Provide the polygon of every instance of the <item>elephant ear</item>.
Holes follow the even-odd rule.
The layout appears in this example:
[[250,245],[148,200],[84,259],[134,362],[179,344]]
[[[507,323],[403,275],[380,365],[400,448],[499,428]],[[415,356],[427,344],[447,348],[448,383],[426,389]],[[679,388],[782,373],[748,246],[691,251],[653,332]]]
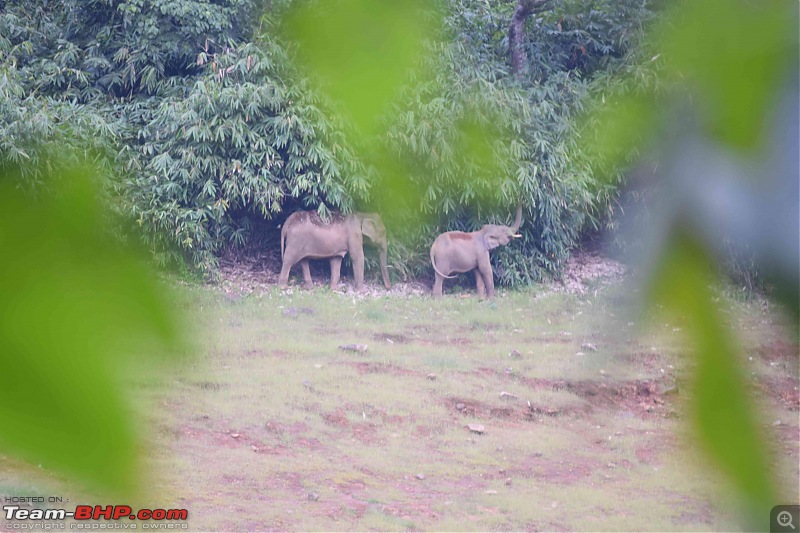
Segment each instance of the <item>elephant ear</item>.
[[487,250],[492,250],[500,246],[500,241],[497,236],[491,233],[484,234],[484,245]]
[[379,232],[375,221],[373,217],[367,216],[363,216],[361,220],[361,228],[362,234],[366,236],[373,241],[378,240]]

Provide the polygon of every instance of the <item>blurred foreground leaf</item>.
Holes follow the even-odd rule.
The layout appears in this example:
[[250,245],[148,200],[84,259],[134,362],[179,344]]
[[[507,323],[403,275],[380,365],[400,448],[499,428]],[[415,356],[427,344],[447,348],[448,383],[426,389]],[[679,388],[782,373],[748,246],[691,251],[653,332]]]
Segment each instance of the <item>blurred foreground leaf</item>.
[[784,0],[757,2],[749,0],[678,1],[672,17],[662,29],[665,35],[655,34],[664,42],[664,50],[672,70],[669,74],[677,81],[688,82],[699,101],[704,127],[712,136],[739,149],[757,148],[762,138],[764,127],[775,101],[776,93],[789,79],[786,65],[797,61],[797,2]]
[[17,178],[7,171],[0,175],[0,250],[4,251],[0,267],[0,418],[0,444],[4,451],[45,468],[70,475],[91,487],[129,495],[135,488],[139,469],[135,428],[123,389],[121,369],[129,356],[142,357],[175,345],[178,334],[163,291],[148,273],[137,257],[110,238],[96,189],[86,170],[76,170],[54,181],[52,190],[34,199],[14,187]]
[[647,208],[649,224],[635,228],[642,244],[640,252],[651,282],[651,301],[682,317],[698,361],[691,407],[695,429],[709,456],[731,480],[743,502],[749,528],[762,528],[772,506],[779,503],[766,447],[757,427],[748,388],[739,366],[740,351],[710,288],[724,276],[720,265],[734,252],[748,255],[774,288],[770,296],[784,303],[797,321],[799,280],[798,217],[798,50],[797,1],[754,2],[749,0],[676,0],[657,26],[648,48],[656,52],[642,67],[658,74],[658,83],[643,87],[634,77],[624,81],[607,106],[604,94],[591,112],[589,123],[595,138],[587,144],[595,166],[613,176],[641,152],[655,162],[653,176],[658,182]]
[[754,526],[761,524],[771,508],[777,502],[766,455],[767,451],[757,429],[755,417],[738,361],[739,350],[734,341],[732,333],[725,325],[710,288],[716,278],[716,271],[706,249],[684,232],[678,231],[664,249],[664,253],[652,276],[651,302],[662,305],[669,312],[682,318],[681,323],[692,345],[697,359],[691,407],[691,413],[702,443],[728,475],[750,506],[746,513]]
[[380,206],[382,215],[389,221],[407,209],[417,213],[426,189],[411,182],[409,162],[396,157],[382,143],[382,137],[400,98],[403,87],[418,76],[426,51],[425,44],[433,38],[441,23],[441,16],[430,3],[420,0],[399,0],[388,2],[369,0],[333,0],[328,2],[298,2],[285,19],[284,26],[288,39],[297,45],[298,58],[318,84],[318,89],[335,103],[334,109],[341,115],[342,123],[351,125],[347,135],[349,142],[354,146],[357,157],[376,173],[378,185],[373,193],[371,209]]
[[286,27],[291,39],[299,44],[299,58],[322,83],[324,88],[356,125],[362,134],[368,136],[375,132],[378,117],[386,112],[423,52],[425,40],[432,36],[435,18],[430,16],[431,7],[422,0],[395,0],[388,2],[369,0],[333,0],[324,2],[307,2],[287,16]]

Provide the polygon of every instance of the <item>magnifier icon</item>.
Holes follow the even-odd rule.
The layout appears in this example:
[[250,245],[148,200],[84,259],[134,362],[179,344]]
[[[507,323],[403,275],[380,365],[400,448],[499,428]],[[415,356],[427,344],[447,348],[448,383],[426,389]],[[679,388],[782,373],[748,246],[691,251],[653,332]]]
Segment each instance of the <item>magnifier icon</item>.
[[795,530],[795,526],[793,524],[793,519],[792,514],[788,511],[781,511],[776,518],[779,525],[783,527],[789,527],[793,530]]

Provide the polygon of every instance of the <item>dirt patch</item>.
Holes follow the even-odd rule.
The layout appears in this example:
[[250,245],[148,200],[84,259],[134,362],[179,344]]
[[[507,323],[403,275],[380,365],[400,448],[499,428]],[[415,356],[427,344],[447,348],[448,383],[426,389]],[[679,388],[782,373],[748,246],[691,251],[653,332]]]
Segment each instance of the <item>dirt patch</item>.
[[462,330],[473,331],[482,331],[493,332],[500,331],[504,327],[502,324],[487,322],[475,321],[471,321],[468,325],[458,328]]
[[620,355],[628,364],[648,372],[656,372],[665,366],[665,360],[663,355],[654,351],[641,350],[632,353],[622,354]]
[[[281,265],[280,257],[274,250],[245,254],[228,253],[219,258],[219,267],[214,284],[232,300],[237,300],[244,296],[252,294],[263,294],[272,290],[277,283]],[[578,251],[566,263],[561,281],[552,282],[549,287],[556,292],[583,293],[589,291],[589,285],[608,284],[620,282],[627,270],[623,264],[604,257],[595,251]],[[406,280],[394,282],[392,288],[387,290],[377,278],[365,280],[364,291],[356,293],[351,277],[342,277],[337,292],[361,299],[367,298],[425,296],[430,294],[431,280]],[[312,261],[312,276],[315,287],[327,286],[330,281],[327,261],[320,265],[318,261]],[[288,291],[302,290],[302,282],[293,270]],[[367,273],[367,278],[371,278],[371,273]]]
[[215,431],[205,428],[200,428],[184,426],[178,430],[177,435],[178,439],[188,439],[195,442],[204,442],[209,444],[214,447],[233,448],[249,448],[256,453],[262,453],[274,455],[292,455],[293,451],[290,447],[284,444],[270,445],[252,436],[239,431]]
[[551,483],[566,485],[578,483],[591,476],[598,467],[596,460],[576,456],[565,452],[557,458],[546,457],[539,453],[534,453],[526,457],[519,465],[509,469],[500,471],[498,476],[514,478],[539,478]]
[[373,423],[365,421],[354,421],[349,418],[344,410],[340,408],[334,411],[320,414],[326,424],[334,428],[344,431],[362,443],[370,445],[379,445],[385,443],[385,438],[378,435],[378,426]]
[[491,417],[492,406],[483,403],[475,400],[457,397],[445,398],[445,404],[450,411],[463,416],[477,418],[487,418]]
[[578,252],[571,256],[564,268],[561,285],[555,285],[553,290],[580,294],[588,292],[590,285],[605,285],[621,282],[627,271],[626,267],[621,263],[605,257],[596,252],[590,251]]
[[628,410],[640,416],[650,413],[664,412],[666,402],[662,396],[662,386],[655,380],[641,380],[607,383],[594,380],[575,381],[565,381],[564,389],[589,401],[595,406],[619,410]]
[[342,428],[346,429],[350,427],[350,422],[347,417],[346,413],[343,410],[339,409],[338,410],[331,412],[321,414],[322,419],[329,425],[336,428]]
[[800,360],[800,346],[789,342],[777,340],[768,344],[761,345],[752,352],[771,367],[786,370],[781,376],[760,376],[755,379],[755,387],[759,394],[770,399],[788,410],[795,412],[800,411],[800,378],[797,371]]
[[[539,390],[565,391],[573,394],[587,402],[586,407],[570,409],[568,414],[588,413],[594,408],[627,411],[639,416],[654,414],[671,417],[675,414],[670,405],[675,397],[676,386],[663,380],[636,380],[620,381],[584,380],[554,380],[516,376],[512,378],[531,388]],[[534,406],[531,408],[542,414],[553,416],[567,413],[545,406]]]
[[652,464],[656,463],[657,451],[650,447],[637,447],[635,451],[635,455],[638,460],[642,463],[647,464]]
[[576,341],[570,337],[564,336],[532,336],[524,338],[522,342],[529,343],[557,344],[568,344],[573,343]]
[[443,338],[440,337],[436,338],[432,338],[422,339],[418,341],[420,345],[433,347],[442,346],[453,346],[464,347],[474,345],[473,341],[465,337],[445,337]]
[[309,426],[302,422],[296,422],[292,424],[282,424],[276,421],[272,420],[264,423],[264,430],[268,433],[279,437],[290,436],[294,437],[295,436],[307,434],[310,430]]
[[797,363],[800,359],[800,346],[790,343],[782,341],[775,341],[769,344],[759,346],[755,351],[756,355],[767,362],[771,363],[776,362],[788,362],[796,364],[793,368],[797,368]]
[[397,343],[398,344],[407,344],[411,342],[410,338],[402,334],[379,333],[374,335],[373,334],[373,339],[390,343],[391,344]]
[[312,308],[302,307],[303,308],[289,307],[282,310],[282,315],[288,317],[292,318],[296,318],[302,315],[314,315],[316,311]]
[[354,367],[361,374],[387,374],[399,376],[405,376],[420,375],[420,373],[415,371],[404,368],[390,363],[370,362],[359,362],[348,361],[346,362],[336,363]]
[[519,401],[512,405],[491,405],[471,399],[455,397],[445,398],[445,403],[449,410],[457,414],[473,418],[518,421],[532,421],[544,416],[554,416],[571,415],[588,412],[591,408],[588,404],[584,407],[555,407],[535,404],[528,401]]
[[797,379],[790,377],[761,377],[756,381],[757,387],[762,395],[770,398],[781,405],[788,410],[796,412],[800,410],[800,383]]
[[193,381],[187,383],[201,390],[208,391],[216,391],[225,388],[229,387],[227,384],[208,381]]
[[374,424],[367,422],[360,422],[352,424],[351,434],[362,443],[369,445],[382,445],[386,443],[386,438],[378,434],[378,427]]
[[273,285],[277,284],[280,267],[280,258],[273,253],[263,252],[249,255],[239,254],[226,254],[219,258],[219,264],[217,284],[224,292],[234,298],[244,294],[268,292]]
[[787,456],[794,457],[795,464],[797,464],[797,459],[800,454],[800,427],[792,423],[797,420],[776,420],[770,424],[769,432],[775,451],[780,451]]

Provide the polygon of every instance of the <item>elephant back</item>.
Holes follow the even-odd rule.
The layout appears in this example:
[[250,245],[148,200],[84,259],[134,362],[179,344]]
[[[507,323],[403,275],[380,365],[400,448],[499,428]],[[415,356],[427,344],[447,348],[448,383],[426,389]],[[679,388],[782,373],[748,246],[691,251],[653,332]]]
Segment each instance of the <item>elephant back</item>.
[[331,213],[329,219],[326,221],[319,215],[317,211],[310,211],[297,211],[291,214],[287,219],[284,226],[299,224],[310,224],[321,227],[341,224],[345,222],[347,217],[337,212]]

